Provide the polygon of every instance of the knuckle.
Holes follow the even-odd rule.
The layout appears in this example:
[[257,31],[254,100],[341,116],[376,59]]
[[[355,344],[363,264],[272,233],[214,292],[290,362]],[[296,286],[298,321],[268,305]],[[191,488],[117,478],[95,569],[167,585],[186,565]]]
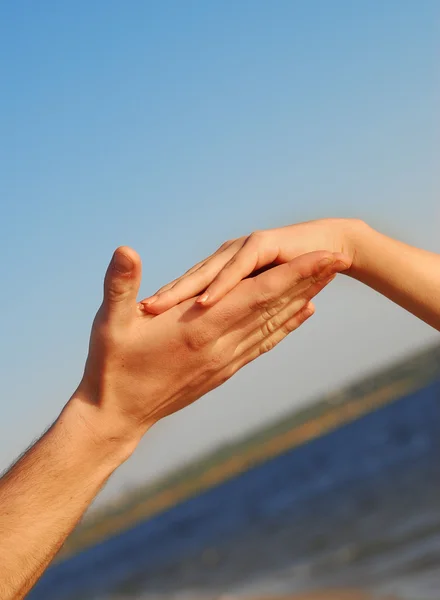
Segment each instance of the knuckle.
[[178,279],[178,282],[182,281],[185,277],[192,276],[197,273],[202,269],[206,267],[210,260],[206,260],[199,263],[188,270],[183,276]]
[[301,322],[302,322],[306,320],[310,317],[312,317],[315,313],[315,306],[312,304],[308,304],[305,308],[301,314]]
[[265,236],[266,232],[262,230],[257,230],[253,232],[252,232],[248,238],[249,243],[252,243],[259,242],[266,237]]
[[306,317],[301,314],[298,318],[294,319],[292,319],[283,325],[281,328],[283,336],[284,337],[288,335],[294,331],[302,322],[306,320]]
[[162,288],[162,292],[170,291],[174,289],[180,282],[183,279],[181,278],[177,278],[171,282],[167,285]]
[[206,362],[205,371],[211,375],[216,375],[224,371],[225,364],[227,364],[227,357],[225,351],[217,351],[212,353],[211,353]]
[[268,321],[271,320],[275,321],[280,309],[283,305],[283,304],[284,303],[280,302],[276,304],[269,304],[265,309],[263,313],[263,317]]
[[298,313],[295,317],[291,319],[286,323],[282,326],[283,334],[286,336],[294,331],[304,323],[307,319],[313,315],[315,311],[313,306],[308,305]]
[[211,270],[212,266],[209,262],[202,264],[196,271],[194,271],[191,275],[192,278],[201,278],[205,277],[207,273]]
[[199,352],[206,349],[213,340],[213,335],[208,327],[203,327],[192,325],[190,329],[183,335],[185,346],[192,352]]
[[233,268],[237,261],[237,254],[235,254],[228,262],[225,266],[223,270],[225,271],[229,269]]
[[131,293],[131,289],[127,287],[124,283],[118,283],[114,282],[107,287],[106,294],[108,301],[115,304],[125,301],[130,294]]
[[[183,273],[183,277],[185,277],[193,273],[198,267],[195,267],[193,266],[189,268]],[[180,277],[174,281],[176,281],[176,282],[181,279]]]
[[264,286],[256,279],[250,279],[249,281],[252,288],[249,290],[251,299],[251,308],[255,310],[265,311],[268,307],[272,300],[272,296],[270,292],[270,288],[268,286]]
[[267,296],[264,294],[260,292],[259,295],[254,298],[253,299],[252,304],[252,308],[255,310],[260,311],[264,316],[268,301]]
[[254,294],[252,302],[252,308],[261,312],[263,317],[270,318],[274,314],[273,312],[275,308],[272,304],[273,300],[272,295],[269,289],[265,289],[260,285],[257,292]]
[[209,274],[210,265],[208,261],[198,267],[186,273],[184,277],[180,278],[176,283],[173,289],[177,288],[179,289],[183,287],[189,283],[187,282],[193,283],[205,278],[208,272]]
[[181,278],[180,277],[171,281],[167,284],[163,286],[157,290],[156,294],[161,293],[162,293],[171,289],[179,282]]
[[221,245],[218,250],[221,251],[225,250],[236,241],[235,239],[231,239],[226,241],[222,244]]
[[261,231],[255,231],[250,234],[247,238],[244,244],[245,247],[250,249],[254,249],[256,250],[262,246],[265,240],[265,232]]
[[275,341],[270,338],[268,338],[263,340],[260,344],[259,349],[259,355],[265,354],[269,352],[274,348],[276,344]]
[[265,319],[265,321],[261,327],[261,332],[264,338],[268,338],[269,337],[279,328],[279,324],[277,321],[274,317],[270,317]]

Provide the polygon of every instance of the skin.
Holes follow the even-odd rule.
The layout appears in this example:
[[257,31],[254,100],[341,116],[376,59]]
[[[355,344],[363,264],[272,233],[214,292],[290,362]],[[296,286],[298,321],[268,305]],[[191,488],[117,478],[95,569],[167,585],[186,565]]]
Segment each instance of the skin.
[[154,296],[142,301],[151,314],[159,314],[189,297],[201,294],[197,301],[203,306],[212,307],[242,280],[255,270],[285,263],[304,253],[319,250],[344,253],[349,259],[350,266],[345,273],[376,290],[440,331],[440,256],[408,245],[390,238],[374,230],[362,221],[347,219],[324,219],[289,226],[282,228],[256,232],[244,237],[226,242],[212,255],[196,265],[181,277],[163,287]]
[[207,310],[191,298],[158,316],[149,315],[137,300],[141,276],[141,260],[132,249],[124,247],[116,251],[105,276],[103,301],[94,321],[84,374],[78,387],[51,428],[0,480],[0,599],[15,600],[24,598],[56,554],[91,502],[114,471],[129,458],[145,433],[160,419],[186,406],[221,384],[248,363],[271,349],[312,315],[314,309],[309,301],[334,278],[335,274],[349,267],[348,259],[340,254],[317,252],[305,255],[238,284],[228,296]]

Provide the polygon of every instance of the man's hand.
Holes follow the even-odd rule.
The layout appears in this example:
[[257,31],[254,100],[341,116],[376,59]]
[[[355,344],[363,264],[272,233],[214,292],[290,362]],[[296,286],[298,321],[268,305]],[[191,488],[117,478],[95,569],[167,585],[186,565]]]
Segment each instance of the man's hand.
[[349,219],[323,219],[270,230],[258,231],[246,236],[226,242],[212,255],[194,266],[182,276],[161,288],[155,295],[143,301],[146,308],[151,314],[158,314],[187,299],[203,292],[198,301],[205,306],[211,306],[221,299],[243,279],[252,273],[264,267],[283,264],[301,255],[319,250],[323,250],[334,253],[343,253],[347,262],[347,272],[351,266],[355,255],[354,232],[357,222]]
[[139,256],[130,248],[120,248],[116,252],[106,274],[103,303],[97,314],[92,330],[89,354],[81,384],[52,427],[0,480],[0,597],[4,600],[17,600],[25,596],[45,569],[105,482],[119,465],[128,458],[145,432],[159,419],[185,406],[225,381],[244,365],[272,348],[314,313],[309,301],[347,264],[330,253],[320,252],[307,255],[241,283],[216,306],[205,311],[193,298],[159,316],[150,316],[136,300],[141,278],[141,266]]
[[135,444],[150,426],[159,419],[184,407],[230,378],[240,368],[275,346],[289,333],[301,325],[314,312],[309,302],[337,273],[349,267],[348,259],[325,252],[312,253],[242,282],[216,306],[206,310],[192,298],[153,318],[136,299],[141,279],[141,264],[138,255],[130,248],[120,248],[116,252],[106,274],[103,303],[94,322],[85,373],[74,400],[85,423],[100,438],[124,439]]

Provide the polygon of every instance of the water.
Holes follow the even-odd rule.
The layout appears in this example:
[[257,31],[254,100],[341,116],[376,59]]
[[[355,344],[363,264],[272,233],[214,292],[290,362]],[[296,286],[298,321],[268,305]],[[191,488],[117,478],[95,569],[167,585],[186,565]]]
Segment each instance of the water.
[[367,415],[303,446],[294,449],[161,514],[52,568],[29,597],[40,600],[86,600],[154,598],[218,597],[223,594],[239,595],[281,594],[337,587],[362,588],[408,600],[440,600],[440,382],[435,382],[421,390]]
[[[201,594],[206,597],[227,592],[234,595],[281,594],[336,587],[361,588],[415,600],[440,600],[440,495],[437,481],[439,465],[427,460],[413,463],[411,469],[397,469],[387,478],[378,477],[370,481],[345,487],[315,499],[294,514],[286,508],[266,519],[258,517],[244,532],[178,561],[172,562],[160,569],[140,575],[125,586],[124,598],[139,598],[148,589],[151,596],[182,597],[184,591],[192,596]],[[277,499],[275,495],[270,503],[287,504],[282,491]]]

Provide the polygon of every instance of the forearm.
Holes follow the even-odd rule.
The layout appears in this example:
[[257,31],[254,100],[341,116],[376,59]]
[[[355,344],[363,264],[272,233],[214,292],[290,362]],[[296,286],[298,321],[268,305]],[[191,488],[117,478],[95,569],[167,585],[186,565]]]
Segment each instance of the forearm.
[[23,598],[36,582],[63,544],[66,538],[78,522],[93,499],[112,473],[131,454],[131,449],[114,443],[110,445],[97,438],[85,427],[78,410],[80,402],[73,398],[53,426],[11,469],[0,481],[0,589],[0,597],[4,600],[15,600]]
[[350,232],[351,240],[354,250],[354,262],[349,274],[354,278],[374,289],[440,331],[440,255],[416,248],[390,238],[376,231],[363,223],[359,222],[354,224]]

